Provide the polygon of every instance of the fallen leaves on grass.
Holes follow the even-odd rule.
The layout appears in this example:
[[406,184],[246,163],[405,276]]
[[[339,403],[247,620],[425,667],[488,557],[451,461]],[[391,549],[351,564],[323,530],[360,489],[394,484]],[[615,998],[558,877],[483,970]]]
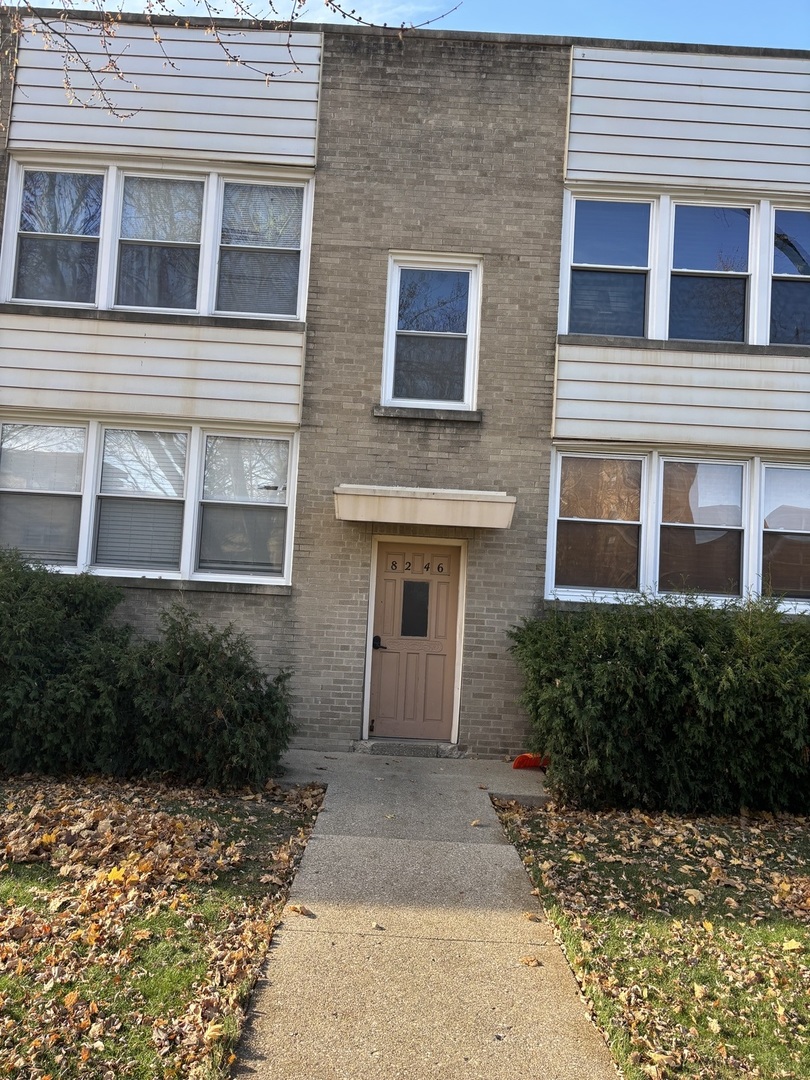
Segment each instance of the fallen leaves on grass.
[[662,814],[573,812],[549,807],[534,809],[503,802],[496,804],[565,946],[574,970],[602,1028],[619,1055],[626,1076],[660,1080],[677,1075],[712,1080],[743,1076],[791,1080],[810,1075],[810,829],[805,818],[753,814],[735,818],[684,818]]
[[[276,788],[235,801],[195,789],[104,781],[54,782],[34,779],[3,784],[4,807],[0,807],[0,884],[8,895],[0,913],[0,1074],[24,1080],[53,1076],[68,1077],[191,1076],[215,1059],[216,1046],[239,1029],[242,1002],[267,950],[277,916],[280,891],[287,886],[307,836],[298,819],[312,819],[323,791],[284,792]],[[291,822],[280,827],[278,844],[267,854],[270,890],[241,896],[238,889],[216,891],[217,878],[231,880],[249,856],[244,838],[234,843],[221,819],[257,823],[254,811],[234,812],[242,802],[275,802],[267,811]],[[189,993],[172,1000],[162,1015],[152,1015],[146,985],[158,970],[176,962],[179,956],[188,962]],[[139,1040],[153,1046],[153,1064],[146,1063],[130,1049]],[[28,882],[15,876],[13,867],[27,865],[42,871]]]

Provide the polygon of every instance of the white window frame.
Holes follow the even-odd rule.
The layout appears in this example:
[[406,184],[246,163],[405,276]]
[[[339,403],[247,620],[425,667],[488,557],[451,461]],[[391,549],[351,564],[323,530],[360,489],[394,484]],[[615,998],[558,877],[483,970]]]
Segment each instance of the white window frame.
[[[776,209],[810,212],[810,202],[783,196],[774,199],[740,195],[720,190],[708,197],[705,192],[698,194],[693,192],[651,193],[648,189],[614,191],[609,187],[584,186],[565,191],[561,253],[559,318],[557,331],[562,335],[569,334],[575,215],[577,201],[651,203],[651,219],[647,305],[645,316],[646,336],[632,340],[642,343],[647,340],[671,340],[693,344],[696,349],[710,348],[716,343],[705,339],[669,339],[669,304],[674,244],[675,207],[680,206],[730,207],[750,210],[748,266],[747,276],[746,323],[744,338],[739,342],[723,342],[724,347],[770,344],[770,315],[773,274],[773,236]],[[776,343],[773,348],[792,348]]]
[[[64,160],[24,154],[10,158],[2,254],[0,258],[0,301],[36,306],[129,312],[152,312],[180,315],[299,322],[305,320],[308,286],[313,196],[313,178],[302,170],[212,169],[187,163],[167,163],[162,169],[127,159],[112,164],[66,156]],[[24,174],[27,170],[84,173],[104,176],[104,184],[95,299],[92,303],[55,301],[13,297]],[[194,308],[136,307],[116,304],[119,245],[124,181],[126,176],[173,180],[203,181],[204,187],[201,226],[200,259],[197,286],[197,300]],[[222,218],[225,182],[302,188],[303,198],[297,305],[294,313],[235,312],[216,309]]]
[[[103,577],[200,581],[251,584],[287,585],[291,584],[298,460],[298,436],[296,432],[241,427],[237,428],[155,422],[143,417],[115,418],[83,422],[73,419],[6,415],[0,423],[41,425],[84,429],[86,433],[81,483],[81,511],[76,565],[54,564],[53,569],[65,573],[89,572]],[[182,536],[179,569],[173,570],[97,565],[93,564],[98,504],[100,489],[104,434],[108,429],[162,431],[187,434]],[[281,574],[245,573],[196,570],[198,548],[206,443],[206,436],[280,440],[288,443],[288,476],[285,502],[276,504],[286,508],[286,524],[284,540],[284,563]]]
[[[692,462],[702,464],[735,465],[742,467],[742,530],[741,579],[739,596],[700,594],[701,601],[709,605],[717,605],[761,594],[762,578],[764,480],[767,468],[810,470],[810,462],[770,455],[742,456],[738,453],[702,453],[665,449],[619,448],[602,444],[582,445],[556,446],[552,452],[546,556],[545,597],[549,600],[615,603],[642,596],[658,596],[674,603],[682,601],[684,594],[657,591],[663,492],[663,466],[666,461]],[[557,529],[562,459],[576,457],[642,460],[641,499],[641,523],[638,590],[589,589],[555,585]],[[810,615],[810,600],[788,598],[779,602],[784,611]]]
[[[471,411],[476,409],[482,289],[482,256],[417,252],[392,252],[389,254],[381,401],[381,405],[402,408]],[[413,269],[468,272],[469,276],[464,387],[463,401],[449,401],[438,399],[399,398],[394,396],[394,373],[398,320],[400,271],[404,269]]]

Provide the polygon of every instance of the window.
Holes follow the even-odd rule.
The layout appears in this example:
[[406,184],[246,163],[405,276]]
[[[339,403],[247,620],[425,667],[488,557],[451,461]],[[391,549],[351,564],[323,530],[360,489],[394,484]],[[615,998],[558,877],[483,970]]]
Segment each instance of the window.
[[469,257],[406,255],[392,256],[389,270],[387,328],[383,377],[383,404],[416,407],[430,407],[472,410],[475,399],[480,293],[480,261]]
[[661,339],[762,344],[810,344],[810,210],[781,208],[766,200],[752,200],[736,205],[730,200],[714,203],[674,201],[668,195],[645,200],[615,200],[584,197],[569,197],[566,230],[570,271],[564,272],[561,291],[560,331],[572,333]]
[[[645,592],[664,594],[694,592],[716,597],[743,595],[779,578],[779,592],[788,595],[785,572],[769,569],[768,539],[763,546],[763,573],[752,580],[745,580],[746,526],[751,520],[749,507],[757,504],[760,471],[755,462],[709,461],[670,457],[656,453],[628,456],[565,452],[558,456],[555,478],[555,510],[550,545],[548,595],[581,599],[620,593]],[[807,527],[807,595],[810,599],[810,470],[788,469],[791,498],[808,507],[802,528]],[[766,492],[782,470],[766,466]],[[794,528],[791,524],[776,524],[773,511],[766,519],[766,529]],[[800,472],[807,482],[803,489],[798,482]],[[756,544],[752,528],[749,544]]]
[[674,240],[670,294],[669,338],[722,341],[744,341],[746,325],[746,297],[750,211],[746,208],[710,206],[678,205],[674,208]]
[[561,459],[560,490],[556,545],[556,585],[586,588],[638,589],[642,460],[629,458],[566,456]]
[[[5,299],[79,305],[298,319],[304,317],[305,259],[309,217],[309,191],[306,182],[284,184],[241,180],[216,174],[166,176],[139,175],[114,166],[96,172],[62,171],[15,167],[20,185],[11,184],[10,217],[18,226],[13,266],[5,269]],[[19,190],[19,213],[14,198],[13,191]]]
[[773,272],[770,334],[771,342],[793,344],[810,344],[810,212],[790,211],[777,209],[775,213],[773,252]]
[[810,600],[810,468],[766,466],[764,472],[764,494],[762,520],[762,579],[765,592],[793,599]]
[[19,299],[52,301],[64,303],[92,303],[95,298],[103,186],[103,175],[31,170],[24,173],[13,296]]
[[77,560],[85,438],[85,428],[9,423],[0,427],[0,543],[3,547],[16,548],[31,558],[57,565],[75,564]]
[[661,489],[662,499],[659,551],[658,590],[662,592],[698,591],[715,595],[739,596],[741,591],[743,469],[741,465],[671,460],[665,460],[662,465]]
[[645,335],[645,325],[650,219],[650,203],[640,203],[579,200],[576,213],[570,307],[570,333],[593,333],[640,337]]
[[292,439],[282,436],[204,432],[197,428],[182,431],[109,428],[94,422],[82,427],[11,423],[0,427],[0,546],[19,548],[25,555],[56,565],[122,575],[199,578],[280,580],[289,577],[290,517],[289,486],[294,467]]

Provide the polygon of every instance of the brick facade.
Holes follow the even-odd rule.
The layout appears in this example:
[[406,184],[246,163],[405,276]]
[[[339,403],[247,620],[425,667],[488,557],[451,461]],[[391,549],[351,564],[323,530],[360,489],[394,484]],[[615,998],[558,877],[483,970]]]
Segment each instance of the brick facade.
[[[524,736],[517,672],[508,655],[507,627],[532,610],[542,591],[561,214],[569,50],[563,47],[437,35],[327,32],[325,45],[316,188],[293,594],[299,725],[302,738],[350,741],[360,736],[371,562],[371,538],[374,533],[466,538],[469,542],[459,743],[478,755],[494,755],[520,749]],[[373,416],[380,394],[388,254],[392,250],[483,255],[483,293],[478,390],[479,423]],[[518,496],[514,522],[507,531],[425,529],[335,521],[332,491],[338,483],[499,490]]]

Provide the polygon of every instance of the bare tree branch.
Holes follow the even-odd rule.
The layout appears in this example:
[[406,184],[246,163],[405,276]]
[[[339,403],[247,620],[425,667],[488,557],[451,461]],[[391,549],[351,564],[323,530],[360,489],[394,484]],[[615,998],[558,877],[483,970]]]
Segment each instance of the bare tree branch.
[[[116,100],[118,91],[126,87],[138,89],[126,73],[127,44],[119,45],[117,34],[124,20],[120,11],[109,8],[106,0],[72,0],[60,0],[57,9],[40,7],[31,0],[20,0],[15,5],[0,4],[0,15],[10,28],[10,38],[2,44],[3,77],[13,78],[18,42],[28,35],[40,35],[44,47],[62,57],[63,84],[68,100],[83,107],[100,107],[120,120],[132,116],[137,110],[123,110]],[[194,0],[200,22],[222,53],[223,60],[257,74],[266,84],[276,79],[301,73],[293,48],[295,26],[304,16],[308,0],[264,0],[266,7],[257,10],[255,0]],[[179,64],[170,54],[163,36],[164,27],[191,27],[192,17],[177,13],[181,0],[144,0],[143,17],[167,66],[176,70]],[[240,49],[246,30],[271,30],[286,33],[287,64],[283,68],[267,67],[245,58]],[[344,20],[366,27],[377,25],[340,0],[323,0],[325,7]],[[441,15],[415,24],[401,23],[396,31],[401,40],[408,31],[422,29],[439,21],[460,8],[462,0]],[[89,89],[77,86],[77,73],[89,82]],[[234,17],[243,25],[225,25]]]

